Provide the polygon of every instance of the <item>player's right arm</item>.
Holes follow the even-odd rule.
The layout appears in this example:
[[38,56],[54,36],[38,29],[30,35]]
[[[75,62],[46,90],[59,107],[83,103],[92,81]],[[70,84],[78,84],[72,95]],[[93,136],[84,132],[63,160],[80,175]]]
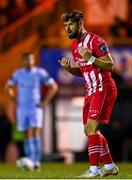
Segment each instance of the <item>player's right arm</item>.
[[71,74],[77,76],[82,77],[82,74],[80,70],[79,65],[77,62],[73,62],[70,58],[67,57],[63,57],[59,62],[62,67]]
[[8,80],[5,86],[5,88],[10,97],[13,101],[16,101],[16,96],[14,91],[14,87],[17,83],[17,75],[15,72],[12,77]]

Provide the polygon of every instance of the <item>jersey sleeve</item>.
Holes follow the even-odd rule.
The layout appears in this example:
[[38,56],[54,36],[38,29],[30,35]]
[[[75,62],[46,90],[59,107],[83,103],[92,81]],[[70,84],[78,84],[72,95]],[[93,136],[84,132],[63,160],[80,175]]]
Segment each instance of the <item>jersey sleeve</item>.
[[101,57],[109,54],[110,53],[107,45],[103,38],[102,38],[98,36],[94,38],[93,41],[93,53],[95,57]]
[[13,86],[17,84],[18,80],[18,73],[16,72],[14,72],[12,76],[7,82],[7,83],[9,86]]
[[51,77],[50,77],[48,72],[46,70],[42,69],[40,69],[40,73],[42,85],[43,84],[47,86],[48,86],[54,83],[56,81]]

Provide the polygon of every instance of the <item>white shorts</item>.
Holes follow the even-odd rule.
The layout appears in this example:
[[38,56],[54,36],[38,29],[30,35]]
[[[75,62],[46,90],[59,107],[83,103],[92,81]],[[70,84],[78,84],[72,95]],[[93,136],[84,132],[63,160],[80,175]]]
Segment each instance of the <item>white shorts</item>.
[[29,108],[22,107],[18,107],[17,110],[17,129],[20,131],[24,131],[30,128],[42,128],[43,122],[43,112],[42,108],[37,107]]

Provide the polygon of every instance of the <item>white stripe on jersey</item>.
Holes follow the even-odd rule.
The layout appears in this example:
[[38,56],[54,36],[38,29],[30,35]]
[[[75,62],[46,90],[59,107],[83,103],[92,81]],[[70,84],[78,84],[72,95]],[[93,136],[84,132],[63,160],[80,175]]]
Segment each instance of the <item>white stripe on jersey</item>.
[[92,43],[94,38],[95,37],[93,37],[90,42],[90,48],[93,49]]
[[103,80],[101,73],[99,73],[98,76],[100,82],[99,87],[99,91],[102,91],[103,89],[102,78]]
[[96,92],[97,83],[96,78],[94,71],[92,71],[91,70],[90,75],[92,82],[93,89],[93,93]]
[[82,43],[81,41],[78,45],[78,47],[82,47]]
[[90,35],[88,34],[85,38],[83,43],[83,47],[86,48],[87,48],[87,45],[90,39]]
[[86,82],[88,86],[88,95],[90,96],[92,93],[92,89],[90,80],[87,72],[83,72],[85,73],[83,74]]
[[[84,72],[83,74],[88,87],[88,94],[89,96],[94,93],[96,92],[97,88],[97,79],[93,70],[92,72],[91,70],[90,74],[88,72]],[[99,81],[99,83],[98,88],[99,86],[99,91],[102,91],[103,89],[102,79],[103,80],[101,73],[99,73],[98,75]],[[90,77],[88,76],[90,75]]]

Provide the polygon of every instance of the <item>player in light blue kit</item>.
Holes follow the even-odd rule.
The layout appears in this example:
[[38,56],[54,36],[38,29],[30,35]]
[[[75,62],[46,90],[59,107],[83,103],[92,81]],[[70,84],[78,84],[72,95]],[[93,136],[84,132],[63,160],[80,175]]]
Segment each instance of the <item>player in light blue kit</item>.
[[[46,70],[43,69],[35,66],[35,59],[33,54],[31,53],[24,53],[23,55],[23,59],[24,67],[15,71],[13,74],[11,79],[7,81],[6,88],[8,92],[8,93],[12,99],[16,101],[17,105],[17,126],[18,130],[24,133],[25,140],[24,141],[24,150],[27,157],[32,161],[34,165],[34,169],[36,169],[40,167],[41,154],[41,132],[43,121],[43,110],[42,108],[46,106],[56,93],[58,89],[58,86],[53,78],[49,76],[49,75]],[[45,96],[43,102],[41,96],[42,85],[44,85],[48,86],[48,90]],[[16,85],[17,86],[18,92],[17,99],[13,88]]]

